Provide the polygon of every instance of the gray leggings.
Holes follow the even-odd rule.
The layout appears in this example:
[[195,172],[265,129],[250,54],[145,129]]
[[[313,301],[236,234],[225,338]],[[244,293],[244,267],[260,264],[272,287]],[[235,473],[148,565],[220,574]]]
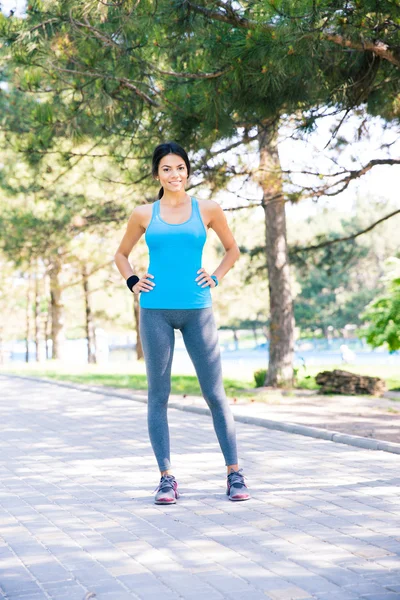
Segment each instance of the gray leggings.
[[167,405],[171,389],[171,369],[175,339],[174,329],[181,330],[186,348],[195,368],[203,396],[211,410],[214,427],[225,461],[226,465],[238,464],[237,455],[235,424],[223,385],[218,335],[212,307],[196,309],[152,309],[140,307],[140,333],[145,360],[148,384],[148,427],[150,440],[160,471],[171,469],[170,454],[169,432],[167,416]]

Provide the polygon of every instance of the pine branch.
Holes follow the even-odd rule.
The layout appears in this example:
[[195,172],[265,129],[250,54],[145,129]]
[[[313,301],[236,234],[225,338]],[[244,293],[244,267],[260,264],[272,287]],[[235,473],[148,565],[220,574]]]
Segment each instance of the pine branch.
[[[388,44],[380,40],[365,40],[358,42],[345,38],[338,34],[334,34],[322,31],[319,27],[321,38],[346,48],[363,52],[367,50],[372,52],[377,56],[394,64],[395,66],[400,67],[400,58],[398,58]],[[211,20],[216,20],[230,24],[237,27],[248,29],[258,29],[264,31],[270,31],[274,29],[273,25],[266,23],[261,23],[241,17],[231,8],[228,13],[225,8],[225,13],[208,9],[190,2],[186,2],[194,12],[201,14]],[[313,32],[306,32],[304,36],[310,36]]]
[[191,2],[187,1],[186,3],[193,11],[203,15],[212,20],[217,20],[233,25],[248,29],[253,29],[260,28],[260,25],[263,30],[269,30],[273,29],[270,25],[257,23],[257,22],[241,17],[235,13],[233,9],[229,10],[229,14],[211,10],[201,6],[196,5]]
[[400,213],[400,208],[381,218],[375,222],[370,225],[366,228],[351,235],[331,240],[328,240],[319,244],[309,246],[305,247],[296,247],[290,249],[291,253],[296,254],[302,252],[312,251],[338,243],[351,240],[356,238],[370,231],[378,225],[383,222]]
[[[45,190],[49,189],[61,179],[64,175],[75,167],[82,159],[85,155],[80,155],[77,159],[72,165],[72,163],[62,172],[48,185],[41,189]],[[101,140],[94,142],[96,143],[90,147],[89,152],[90,152],[95,148],[102,143],[103,139],[103,137]]]
[[[400,159],[391,159],[373,159],[361,168],[357,170],[350,170],[348,175],[337,182],[325,186],[317,190],[313,190],[312,188],[304,188],[310,190],[312,190],[310,195],[314,197],[329,196],[336,196],[345,190],[353,180],[358,179],[369,171],[375,166],[380,165],[396,165],[400,164]],[[342,185],[339,189],[333,192],[327,191],[331,188],[339,185]]]
[[[93,77],[96,79],[102,79],[107,80],[118,81],[121,86],[135,92],[140,98],[144,100],[150,105],[154,107],[159,107],[159,104],[143,92],[128,79],[127,78],[119,77],[108,75],[104,73],[96,71],[81,71],[59,67],[53,63],[49,62],[50,66],[57,71],[66,73],[70,73],[74,75],[81,75],[85,77]],[[37,66],[39,66],[43,68],[42,64]]]
[[[136,157],[132,157],[119,155],[115,154],[98,154],[78,153],[70,151],[56,150],[41,150],[35,149],[33,152],[32,149],[24,150],[26,149],[17,149],[14,151],[21,153],[26,153],[31,154],[33,153],[42,155],[61,154],[64,156],[69,158],[74,157],[100,158],[119,158],[125,160],[136,160]],[[6,130],[0,127],[1,132]]]
[[377,56],[392,63],[397,67],[400,67],[400,60],[390,48],[388,44],[380,40],[370,41],[372,40],[364,40],[362,43],[347,39],[340,35],[324,33],[323,37],[327,40],[346,48],[359,51],[370,51]]
[[244,209],[262,206],[264,205],[260,202],[259,203],[255,203],[242,206],[233,207],[227,208],[223,208],[224,212],[234,211]]
[[[95,268],[87,274],[87,278],[91,276],[100,270],[101,270],[112,264],[115,261],[111,260]],[[71,287],[78,285],[82,283],[82,278],[79,279],[71,283],[64,285],[62,289],[64,290]]]
[[[233,70],[232,65],[226,68],[212,73],[194,73],[169,71],[165,71],[150,62],[146,61],[145,64],[147,65],[148,69],[151,74],[156,71],[161,74],[179,78],[192,79],[210,79],[222,76]],[[95,37],[106,47],[112,46],[121,53],[124,53],[124,48],[112,38],[106,35],[97,28],[91,25],[88,19],[85,17],[85,24],[79,21],[71,18],[71,23],[78,28],[78,26],[87,29],[92,32]]]
[[233,70],[233,67],[229,67],[223,70],[218,71],[213,73],[192,73],[184,72],[186,73],[181,73],[170,71],[164,71],[154,66],[153,69],[159,73],[165,75],[173,76],[178,78],[199,79],[210,79],[222,76],[228,73]]

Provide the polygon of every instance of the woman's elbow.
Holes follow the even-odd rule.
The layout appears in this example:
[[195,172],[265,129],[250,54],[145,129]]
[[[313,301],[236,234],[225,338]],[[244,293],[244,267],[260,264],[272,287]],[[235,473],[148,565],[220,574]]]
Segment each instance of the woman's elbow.
[[115,253],[113,257],[114,263],[118,264],[119,260],[123,257],[123,255],[119,249],[115,252]]

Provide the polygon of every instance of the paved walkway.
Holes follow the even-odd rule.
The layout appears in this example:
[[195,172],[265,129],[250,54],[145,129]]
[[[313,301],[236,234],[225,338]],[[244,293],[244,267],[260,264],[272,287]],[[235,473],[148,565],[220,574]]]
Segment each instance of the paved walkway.
[[354,600],[400,600],[400,456],[387,452],[373,451],[239,423],[237,427],[240,458],[254,497],[246,503],[230,503],[225,494],[225,468],[209,416],[169,409],[174,469],[182,494],[177,506],[154,506],[152,494],[159,478],[153,454],[148,440],[145,403],[50,384],[0,376],[0,598],[34,600],[132,599],[189,600],[239,599],[250,600]]

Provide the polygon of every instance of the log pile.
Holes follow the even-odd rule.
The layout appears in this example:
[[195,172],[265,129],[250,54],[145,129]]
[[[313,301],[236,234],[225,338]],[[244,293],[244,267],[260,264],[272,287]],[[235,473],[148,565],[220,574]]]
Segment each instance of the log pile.
[[320,372],[315,378],[317,383],[320,387],[320,391],[324,393],[332,393],[348,395],[368,394],[376,396],[381,396],[386,390],[386,386],[385,381],[379,378],[360,375],[340,370]]

